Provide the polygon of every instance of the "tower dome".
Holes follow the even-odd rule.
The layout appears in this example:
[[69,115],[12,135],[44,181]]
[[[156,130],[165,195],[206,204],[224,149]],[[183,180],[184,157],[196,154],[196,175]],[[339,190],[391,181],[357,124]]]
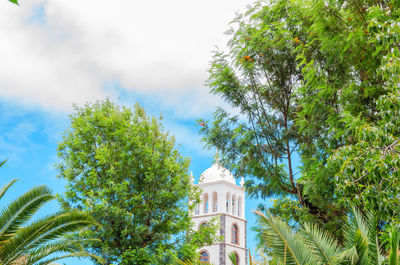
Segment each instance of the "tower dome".
[[217,162],[216,162],[209,168],[203,172],[200,176],[200,183],[207,183],[219,181],[224,180],[233,184],[236,184],[235,179],[231,172],[227,169]]

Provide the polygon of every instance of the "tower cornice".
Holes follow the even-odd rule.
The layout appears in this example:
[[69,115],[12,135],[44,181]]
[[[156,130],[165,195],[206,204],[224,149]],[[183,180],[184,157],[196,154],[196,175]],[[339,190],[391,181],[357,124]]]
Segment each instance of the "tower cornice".
[[245,191],[245,188],[243,186],[239,186],[230,182],[229,182],[225,180],[220,180],[218,181],[202,183],[195,184],[199,186],[199,187],[212,186],[216,184],[225,184],[236,189],[243,191]]
[[228,216],[230,217],[241,221],[247,223],[247,220],[237,216],[227,213],[216,212],[214,213],[201,214],[195,215],[191,215],[192,220],[193,219],[196,218],[211,217],[216,216],[220,216],[225,215],[223,216]]

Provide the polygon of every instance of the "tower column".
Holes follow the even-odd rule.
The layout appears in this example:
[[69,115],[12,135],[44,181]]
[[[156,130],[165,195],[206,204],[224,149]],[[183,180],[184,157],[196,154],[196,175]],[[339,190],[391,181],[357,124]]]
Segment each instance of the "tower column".
[[226,196],[227,207],[228,205],[227,209],[226,213],[227,213],[231,214],[232,208],[232,195],[229,191]]
[[218,213],[223,213],[225,212],[226,204],[225,206],[226,202],[226,193],[220,192],[218,192]]
[[200,215],[204,213],[204,199],[203,195],[200,196],[199,209],[199,213]]

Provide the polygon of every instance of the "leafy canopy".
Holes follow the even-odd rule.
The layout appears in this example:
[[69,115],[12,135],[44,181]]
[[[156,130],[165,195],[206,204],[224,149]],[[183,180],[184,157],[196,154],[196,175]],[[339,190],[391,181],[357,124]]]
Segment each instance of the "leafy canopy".
[[[241,112],[238,116],[219,108],[211,121],[200,121],[201,131],[208,146],[217,146],[222,152],[222,161],[239,175],[246,177],[246,189],[255,197],[276,199],[272,211],[288,221],[315,221],[328,230],[341,234],[340,225],[344,220],[349,203],[374,211],[379,215],[381,228],[387,220],[398,220],[399,165],[399,118],[399,25],[399,1],[339,0],[272,0],[268,1],[258,1],[246,12],[237,16],[229,33],[232,37],[227,52],[216,52],[211,65],[208,83],[212,91]],[[299,161],[299,173],[293,160]]]
[[104,229],[93,229],[87,233],[101,239],[101,242],[94,242],[89,246],[93,252],[105,258],[107,263],[136,264],[165,264],[174,258],[195,259],[197,247],[213,237],[204,237],[199,241],[195,233],[187,233],[190,229],[189,211],[193,206],[187,202],[195,202],[197,198],[188,171],[189,159],[182,157],[175,148],[174,138],[164,131],[159,120],[147,116],[144,110],[137,104],[133,110],[117,105],[108,100],[86,105],[82,107],[75,106],[74,112],[70,117],[71,124],[58,148],[58,154],[60,161],[57,166],[59,177],[68,181],[67,191],[63,197],[63,201],[66,207],[76,208],[89,212],[102,225]]

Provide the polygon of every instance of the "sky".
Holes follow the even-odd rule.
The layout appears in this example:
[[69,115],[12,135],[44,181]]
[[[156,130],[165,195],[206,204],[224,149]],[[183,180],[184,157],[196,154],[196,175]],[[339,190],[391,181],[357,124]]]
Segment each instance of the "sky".
[[[64,191],[65,182],[57,178],[54,165],[57,161],[56,152],[58,142],[62,140],[62,134],[68,127],[73,104],[81,105],[87,102],[109,98],[121,105],[132,106],[138,101],[149,114],[158,116],[162,113],[164,128],[175,136],[180,152],[192,160],[190,171],[197,177],[212,164],[215,151],[205,149],[198,131],[196,120],[202,118],[208,119],[217,106],[226,106],[223,101],[210,93],[205,84],[209,63],[216,48],[225,49],[228,37],[223,33],[229,29],[229,22],[234,19],[236,12],[244,12],[252,0],[204,0],[200,1],[182,0],[150,0],[144,1],[122,0],[20,0],[20,6],[13,5],[6,0],[0,0],[0,128],[0,159],[9,159],[0,170],[3,184],[14,178],[20,179],[9,191],[1,206],[36,185],[48,185],[56,194]],[[248,246],[253,253],[255,246],[254,233],[251,229],[255,224],[254,210],[259,202],[247,198],[246,203],[246,216],[248,220]],[[64,263],[86,265],[93,264],[88,260],[67,259]],[[57,204],[53,201],[44,211],[57,209]]]

